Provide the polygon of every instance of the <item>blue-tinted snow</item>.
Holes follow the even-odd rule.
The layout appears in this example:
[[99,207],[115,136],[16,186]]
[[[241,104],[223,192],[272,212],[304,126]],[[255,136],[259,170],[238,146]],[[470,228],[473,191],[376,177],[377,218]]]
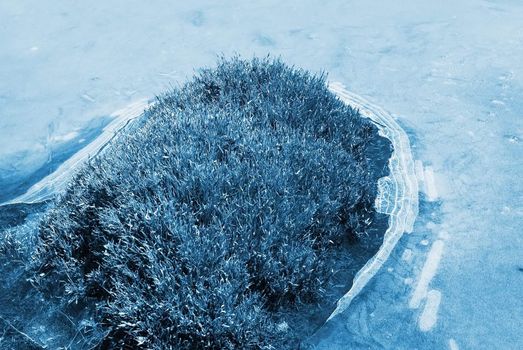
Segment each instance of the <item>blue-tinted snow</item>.
[[411,138],[423,195],[413,233],[403,236],[390,258],[344,313],[329,322],[314,340],[320,349],[350,348],[441,349],[514,349],[523,347],[523,242],[520,234],[523,221],[523,191],[520,178],[523,167],[523,3],[517,0],[497,1],[466,0],[416,1],[263,1],[253,2],[239,1],[91,1],[87,2],[2,0],[0,4],[0,180],[26,176],[46,165],[60,145],[94,120],[139,99],[154,95],[190,76],[195,68],[213,63],[217,54],[280,55],[289,62],[314,71],[327,70],[331,80],[339,82],[394,114]]

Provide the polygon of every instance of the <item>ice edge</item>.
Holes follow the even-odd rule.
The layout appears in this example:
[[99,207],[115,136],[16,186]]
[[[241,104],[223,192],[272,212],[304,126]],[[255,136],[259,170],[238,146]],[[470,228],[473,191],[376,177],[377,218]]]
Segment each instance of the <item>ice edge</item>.
[[384,235],[384,242],[374,257],[367,262],[354,278],[352,287],[343,297],[338,300],[336,308],[329,317],[326,322],[347,309],[352,301],[362,290],[381,267],[389,256],[404,232],[411,233],[418,213],[418,185],[409,140],[405,132],[388,112],[357,95],[346,90],[340,82],[329,82],[327,87],[343,101],[359,111],[362,116],[371,119],[377,126],[381,135],[387,138],[392,142],[394,149],[389,161],[390,177],[394,185],[393,190],[394,205],[389,212],[389,226]]
[[64,190],[68,183],[68,181],[76,172],[81,164],[95,156],[104,149],[107,144],[116,137],[118,133],[132,121],[144,113],[144,112],[151,104],[148,99],[140,99],[119,110],[116,111],[111,114],[114,118],[112,122],[105,126],[101,135],[76,153],[59,166],[56,170],[32,186],[23,194],[13,199],[0,204],[0,206],[12,204],[25,203],[33,203],[42,202],[50,199]]

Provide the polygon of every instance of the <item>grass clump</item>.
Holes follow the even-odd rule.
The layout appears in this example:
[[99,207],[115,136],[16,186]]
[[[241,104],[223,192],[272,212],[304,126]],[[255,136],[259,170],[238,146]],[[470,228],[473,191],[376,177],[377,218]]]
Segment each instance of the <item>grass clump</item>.
[[102,329],[98,348],[147,349],[254,349],[295,348],[299,343],[291,329],[285,326],[285,315],[301,305],[312,304],[322,297],[336,263],[331,252],[347,237],[356,240],[363,235],[372,218],[377,178],[370,165],[368,146],[371,139],[377,137],[377,129],[355,110],[344,104],[326,89],[325,79],[287,66],[277,59],[235,60],[221,60],[216,68],[202,70],[192,81],[158,98],[157,103],[147,111],[138,127],[126,133],[80,171],[67,190],[41,223],[34,260],[35,272],[34,283],[48,293],[67,298],[68,302],[95,305],[97,322]]

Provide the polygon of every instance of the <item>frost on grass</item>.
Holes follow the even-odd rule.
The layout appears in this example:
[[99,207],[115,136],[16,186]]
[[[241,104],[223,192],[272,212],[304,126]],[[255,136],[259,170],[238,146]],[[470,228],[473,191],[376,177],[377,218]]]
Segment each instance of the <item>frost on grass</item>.
[[56,204],[41,222],[33,260],[34,282],[45,295],[62,298],[72,304],[95,305],[95,318],[99,328],[97,344],[101,348],[254,349],[295,348],[300,344],[296,334],[287,325],[285,316],[302,305],[313,304],[322,298],[336,264],[333,252],[347,237],[355,241],[363,238],[373,216],[377,177],[368,156],[370,140],[377,137],[377,128],[327,90],[324,77],[289,67],[277,60],[257,59],[246,61],[236,58],[231,60],[221,60],[216,68],[202,70],[192,81],[158,98],[157,102],[145,115],[140,126],[128,132],[82,169]]

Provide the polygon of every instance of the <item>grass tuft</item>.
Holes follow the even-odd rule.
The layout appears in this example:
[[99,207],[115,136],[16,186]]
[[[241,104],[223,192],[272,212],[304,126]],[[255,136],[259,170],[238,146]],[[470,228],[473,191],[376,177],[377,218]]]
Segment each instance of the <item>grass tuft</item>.
[[377,174],[373,171],[368,158],[370,139],[378,137],[374,126],[327,90],[324,76],[316,76],[268,58],[248,60],[220,60],[216,68],[202,70],[192,81],[158,98],[157,103],[147,111],[139,127],[125,134],[82,169],[54,207],[40,224],[34,263],[33,282],[48,294],[67,298],[69,303],[91,303],[96,305],[96,321],[102,329],[98,348],[147,349],[277,349],[299,347],[299,341],[285,324],[285,314],[303,305],[311,305],[321,299],[336,266],[333,251],[346,239],[357,241],[363,237],[374,213]]

